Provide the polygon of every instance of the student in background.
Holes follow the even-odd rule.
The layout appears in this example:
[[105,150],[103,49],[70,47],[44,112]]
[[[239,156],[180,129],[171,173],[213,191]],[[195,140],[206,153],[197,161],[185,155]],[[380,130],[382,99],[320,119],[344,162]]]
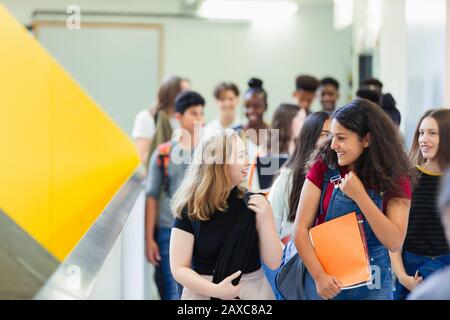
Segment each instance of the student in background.
[[153,153],[157,146],[172,139],[172,133],[181,126],[175,114],[175,98],[182,92],[190,90],[190,82],[186,79],[175,77],[171,77],[166,81],[169,81],[171,89],[167,92],[163,99],[164,99],[165,103],[157,106],[154,111],[155,117],[155,135],[150,145],[149,155]]
[[[386,112],[397,127],[398,128],[401,122],[401,115],[399,111],[396,107],[396,102],[392,94],[388,93],[383,94],[383,84],[380,80],[373,78],[368,78],[363,81],[360,89],[364,90],[373,91],[377,92],[378,96],[378,101],[373,101],[380,105],[382,109]],[[371,96],[375,97],[374,95]]]
[[[380,106],[394,124],[400,137],[401,142],[404,147],[405,151],[407,150],[405,146],[405,140],[402,133],[400,132],[399,127],[401,121],[401,117],[400,112],[396,109],[395,105],[396,103],[394,99],[391,94],[382,95],[381,90],[382,86],[374,85],[380,82],[374,78],[373,84],[369,85],[364,85],[357,91],[356,96],[359,98],[366,99]],[[372,79],[367,82],[371,83]],[[384,105],[380,105],[381,102]]]
[[280,167],[284,164],[295,149],[295,143],[300,131],[306,116],[305,111],[296,105],[290,104],[281,104],[275,111],[272,121],[272,125],[269,136],[268,154],[257,157],[256,163],[253,163],[250,168],[250,178],[259,180],[259,187],[265,192],[269,192],[271,186],[275,175],[279,170]]
[[416,129],[412,148],[410,152],[411,160],[416,167],[416,173],[418,177],[418,183],[413,192],[407,233],[402,252],[390,253],[393,269],[397,277],[394,298],[404,300],[415,287],[434,272],[440,269],[450,265],[450,251],[440,219],[437,204],[440,181],[443,173],[450,165],[450,109],[434,109],[426,112],[420,120]]
[[236,119],[236,115],[237,109],[239,105],[239,97],[240,93],[238,87],[234,83],[228,82],[222,82],[217,85],[214,90],[214,96],[218,107],[219,115],[210,123],[205,127],[203,135],[206,137],[211,135],[217,131],[221,132],[228,128],[231,128],[237,126]]
[[293,96],[299,107],[305,110],[308,116],[311,112],[310,108],[316,96],[316,92],[319,86],[319,81],[315,77],[308,75],[301,75],[296,78],[295,84],[297,89],[293,92]]
[[[408,299],[415,300],[450,300],[450,266],[447,266],[432,275],[412,292],[408,297]],[[445,233],[447,241],[447,244],[450,248],[450,170],[447,170],[447,172],[442,180],[439,204],[441,216],[441,220]]]
[[271,130],[278,130],[278,141],[271,142],[270,146],[272,155],[274,153],[287,156],[287,157],[293,153],[295,149],[295,144],[303,124],[306,118],[306,114],[304,110],[299,108],[297,105],[289,104],[281,104],[275,111],[272,119],[271,126]]
[[[247,124],[238,126],[233,128],[245,142],[247,154],[250,164],[256,163],[257,156],[261,156],[267,154],[267,149],[269,130],[269,125],[264,122],[264,114],[267,110],[268,106],[267,99],[267,94],[263,87],[263,81],[253,77],[248,83],[249,87],[244,96],[244,107],[245,115],[248,120]],[[253,176],[248,176],[248,188],[252,191],[257,193],[260,189],[258,179],[254,179]]]
[[172,209],[176,217],[173,227],[170,243],[171,270],[175,278],[184,288],[181,298],[191,300],[216,298],[223,299],[274,299],[274,295],[261,268],[261,261],[272,269],[276,269],[281,262],[282,246],[276,234],[272,211],[270,205],[264,196],[257,194],[250,195],[248,202],[244,198],[244,189],[239,186],[248,171],[244,143],[234,130],[228,129],[223,132],[219,132],[203,140],[195,151],[194,160],[173,199]]
[[[388,300],[393,298],[392,285],[389,256],[387,250],[394,251],[400,250],[406,233],[411,194],[410,180],[411,172],[409,161],[401,146],[395,127],[382,110],[368,100],[357,99],[334,112],[331,127],[331,137],[319,148],[317,156],[313,155],[314,162],[306,177],[301,193],[294,228],[294,237],[295,245],[307,269],[305,280],[306,295],[307,299],[337,299],[341,300],[378,299]],[[313,226],[347,214],[353,212],[362,214],[370,261],[370,265],[376,265],[381,277],[373,287],[363,286],[341,291],[342,283],[335,277],[325,272],[316,255],[309,236],[309,231]],[[330,178],[340,174],[341,178],[337,188],[330,182]]]
[[378,105],[379,105],[381,97],[379,92],[376,90],[370,88],[362,87],[358,89],[356,93],[357,98],[364,99],[368,100]]
[[382,108],[388,115],[394,123],[398,129],[401,123],[401,116],[400,112],[396,107],[396,102],[394,98],[390,93],[385,93],[387,94],[383,94],[382,99],[381,106]]
[[319,89],[319,93],[320,101],[322,106],[322,110],[331,114],[335,110],[340,96],[339,91],[339,87],[340,87],[339,83],[336,79],[329,77],[324,77],[320,82]]
[[[152,153],[158,144],[169,140],[171,139],[159,142],[154,142],[153,147],[151,147],[155,134],[156,129],[155,122],[155,117],[159,112],[164,112],[169,116],[171,127],[176,128],[180,127],[177,121],[174,117],[174,101],[176,97],[180,92],[188,90],[190,86],[188,80],[175,76],[171,76],[162,81],[158,91],[156,105],[149,109],[144,110],[138,113],[135,119],[132,132],[132,138],[134,138],[140,156],[141,162],[145,167],[147,169],[149,157]],[[162,134],[158,134],[158,140],[165,139]]]
[[368,89],[368,90],[377,91],[380,95],[382,94],[383,84],[381,81],[375,78],[366,78],[368,79],[364,79],[361,83],[361,88]]
[[268,199],[271,204],[273,210],[277,232],[283,243],[286,243],[292,233],[292,229],[302,188],[308,168],[308,162],[312,154],[316,149],[330,134],[330,126],[331,122],[329,114],[323,111],[313,113],[306,118],[296,142],[295,152],[291,154],[285,165],[281,168],[278,176],[272,186]]
[[147,198],[146,207],[146,251],[148,261],[155,266],[155,279],[161,299],[172,300],[180,298],[170,270],[169,253],[169,243],[173,218],[170,206],[170,201],[184,176],[194,149],[200,137],[198,135],[203,119],[204,99],[196,92],[188,91],[180,94],[175,101],[175,110],[177,119],[180,123],[182,132],[177,139],[159,145],[152,155],[150,162],[148,178],[146,189]]

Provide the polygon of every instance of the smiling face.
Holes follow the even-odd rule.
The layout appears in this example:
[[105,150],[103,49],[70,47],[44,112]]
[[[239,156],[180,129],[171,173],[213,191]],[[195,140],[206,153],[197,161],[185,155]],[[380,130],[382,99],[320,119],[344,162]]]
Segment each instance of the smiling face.
[[439,129],[437,121],[431,117],[427,117],[423,119],[423,120],[419,128],[419,134],[418,141],[419,145],[423,158],[429,161],[433,161],[436,157],[438,153],[439,147]]
[[339,93],[336,87],[332,85],[328,84],[321,86],[319,92],[320,100],[324,111],[332,112],[335,109],[337,101],[339,98]]
[[263,115],[266,109],[266,106],[264,98],[262,94],[255,92],[251,92],[246,95],[245,104],[245,114],[251,126],[259,124],[263,122]]
[[233,90],[224,90],[224,91],[220,93],[219,99],[217,99],[217,104],[222,115],[223,114],[228,116],[232,116],[234,117],[236,109],[239,104],[239,97],[235,94]]
[[244,180],[248,173],[248,165],[245,145],[241,138],[236,136],[233,140],[233,146],[230,157],[228,162],[228,166],[229,180],[233,187],[238,185]]
[[345,128],[335,119],[333,119],[331,125],[332,142],[331,147],[337,154],[338,162],[339,166],[343,167],[348,166],[350,170],[354,170],[355,163],[359,158],[363,152],[365,148],[369,147],[369,135],[364,136],[366,137],[361,138],[357,133]]

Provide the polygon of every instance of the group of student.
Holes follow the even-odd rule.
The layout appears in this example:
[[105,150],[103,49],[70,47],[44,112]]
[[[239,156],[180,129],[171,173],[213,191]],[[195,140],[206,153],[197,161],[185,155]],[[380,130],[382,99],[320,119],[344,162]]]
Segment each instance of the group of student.
[[[276,275],[284,261],[283,251],[289,240],[293,242],[307,270],[305,281],[306,299],[403,299],[434,272],[450,265],[450,250],[439,214],[437,200],[443,173],[450,165],[450,109],[434,109],[427,112],[418,123],[409,158],[406,153],[398,130],[400,118],[391,94],[382,94],[382,83],[373,78],[363,82],[356,99],[338,109],[339,84],[333,77],[320,80],[308,75],[301,75],[295,80],[294,103],[281,104],[275,111],[270,125],[263,120],[268,107],[267,93],[260,79],[252,78],[243,97],[246,123],[238,123],[237,114],[240,103],[240,91],[234,83],[219,83],[214,90],[219,116],[203,127],[204,97],[190,89],[189,80],[172,76],[161,83],[156,106],[137,114],[133,134],[143,163],[148,169],[146,187],[146,253],[149,262],[155,266],[155,279],[161,299],[283,299],[275,283]],[[309,229],[353,211],[362,215],[370,262],[380,268],[382,282],[375,288],[364,286],[343,291],[339,279],[325,272],[317,257],[309,236]],[[313,112],[309,109],[318,94],[323,111]],[[276,165],[274,170],[264,171],[264,157]],[[330,177],[341,176],[338,186],[330,182]]]

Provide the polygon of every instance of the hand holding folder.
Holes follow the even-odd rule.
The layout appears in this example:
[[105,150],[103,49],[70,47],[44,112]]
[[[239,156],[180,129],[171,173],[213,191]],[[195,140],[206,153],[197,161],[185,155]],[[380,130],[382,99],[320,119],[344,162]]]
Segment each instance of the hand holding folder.
[[349,289],[349,287],[357,285],[364,285],[371,282],[371,270],[368,256],[365,236],[359,226],[356,214],[357,213],[353,212],[337,218],[333,219],[315,227],[310,230],[310,237],[318,259],[326,273],[334,276],[340,280],[345,287],[341,289]]

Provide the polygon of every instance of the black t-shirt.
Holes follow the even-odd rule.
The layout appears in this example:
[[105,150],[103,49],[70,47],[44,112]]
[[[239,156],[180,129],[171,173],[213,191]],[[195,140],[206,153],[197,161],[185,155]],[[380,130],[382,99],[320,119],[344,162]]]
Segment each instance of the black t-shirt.
[[409,217],[408,229],[403,249],[412,253],[425,256],[434,256],[445,255],[450,252],[446,239],[444,230],[441,221],[437,204],[437,200],[439,192],[439,184],[441,176],[433,175],[423,172],[423,170],[417,169],[419,174],[419,182],[412,195],[411,207]]
[[[237,198],[237,188],[233,188],[228,199],[228,208],[224,212],[216,211],[209,221],[191,221],[187,216],[187,211],[183,210],[182,218],[175,218],[173,227],[185,231],[194,235],[193,262],[193,269],[198,273],[202,275],[213,275],[217,259],[224,244],[229,234],[239,219],[238,214],[239,210],[232,210],[239,204],[236,202],[245,200]],[[247,267],[243,270],[243,274],[250,273],[255,271],[261,268],[260,254],[258,243],[258,237],[256,237],[252,244],[247,263]],[[244,214],[254,214],[246,210]]]

